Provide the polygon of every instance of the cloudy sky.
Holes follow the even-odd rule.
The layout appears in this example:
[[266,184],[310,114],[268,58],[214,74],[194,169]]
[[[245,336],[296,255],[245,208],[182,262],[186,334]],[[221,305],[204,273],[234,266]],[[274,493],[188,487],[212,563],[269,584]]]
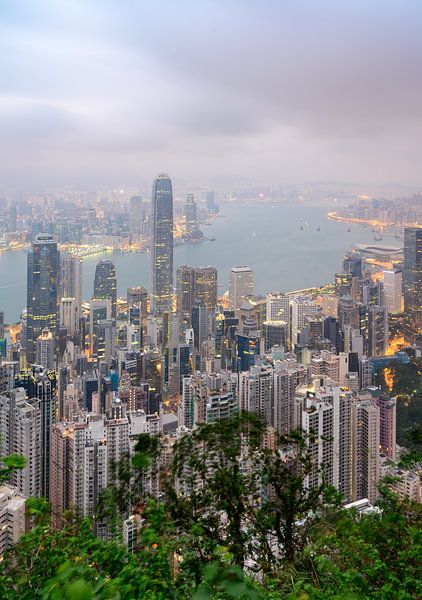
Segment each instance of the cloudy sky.
[[166,170],[174,176],[197,183],[246,177],[273,183],[331,179],[355,182],[409,184],[422,187],[422,1],[410,0],[0,0],[0,184],[25,188],[54,185],[99,185],[123,182],[131,185],[150,180],[157,171]]

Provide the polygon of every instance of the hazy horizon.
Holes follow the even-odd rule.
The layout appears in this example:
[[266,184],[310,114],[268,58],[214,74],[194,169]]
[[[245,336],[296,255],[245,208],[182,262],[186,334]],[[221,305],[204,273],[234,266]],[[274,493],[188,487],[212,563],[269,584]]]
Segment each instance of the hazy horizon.
[[422,154],[422,5],[408,0],[396,2],[273,1],[163,1],[139,3],[91,0],[40,1],[5,0],[1,5],[0,44],[2,67],[0,77],[0,187],[28,190],[65,186],[107,186],[122,182],[130,186],[146,186],[161,169],[181,181],[188,181],[193,185],[249,180],[277,185],[283,182],[329,181],[421,189],[420,161]]

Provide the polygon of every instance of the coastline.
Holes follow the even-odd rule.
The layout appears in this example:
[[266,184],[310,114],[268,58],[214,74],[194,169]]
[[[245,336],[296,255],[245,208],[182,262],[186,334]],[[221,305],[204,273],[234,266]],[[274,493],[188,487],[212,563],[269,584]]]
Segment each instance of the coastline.
[[418,223],[400,223],[393,221],[380,221],[372,219],[361,219],[354,217],[346,217],[338,214],[337,211],[329,211],[327,214],[328,219],[341,222],[350,223],[354,223],[364,225],[368,225],[374,227],[381,228],[388,227],[405,228],[407,227],[422,228],[422,224]]

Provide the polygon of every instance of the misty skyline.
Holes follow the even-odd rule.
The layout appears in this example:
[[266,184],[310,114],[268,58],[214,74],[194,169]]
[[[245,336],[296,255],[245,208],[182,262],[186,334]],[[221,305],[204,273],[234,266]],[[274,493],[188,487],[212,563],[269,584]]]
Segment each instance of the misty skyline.
[[420,164],[422,153],[422,4],[410,1],[296,2],[256,1],[161,1],[141,3],[91,0],[55,2],[48,0],[30,2],[5,0],[1,5],[0,42],[0,137],[1,185],[24,189],[61,185],[110,185],[118,181],[131,185],[146,184],[161,170],[195,183],[245,177],[273,183],[330,179],[372,184],[395,183],[417,187],[421,185]]

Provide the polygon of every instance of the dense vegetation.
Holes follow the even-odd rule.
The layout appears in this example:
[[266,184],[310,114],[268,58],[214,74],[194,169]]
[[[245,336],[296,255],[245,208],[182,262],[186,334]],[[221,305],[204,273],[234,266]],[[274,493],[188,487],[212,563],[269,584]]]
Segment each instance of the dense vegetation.
[[[0,581],[0,597],[6,599],[151,599],[191,598],[198,600],[217,598],[274,599],[413,599],[422,597],[422,557],[421,506],[400,503],[385,481],[381,490],[379,512],[360,516],[351,511],[343,510],[337,493],[325,485],[323,473],[319,473],[320,485],[309,493],[303,483],[313,468],[303,434],[270,437],[258,419],[246,415],[198,428],[191,436],[184,436],[176,445],[171,463],[157,469],[161,440],[140,436],[135,455],[116,467],[117,484],[104,494],[95,521],[108,524],[113,541],[102,541],[93,536],[93,520],[79,521],[69,513],[62,531],[54,531],[50,525],[45,503],[33,500],[28,503],[28,512],[35,526],[3,559]],[[137,511],[143,521],[134,553],[129,553],[120,540],[118,524],[122,517]],[[166,489],[162,503],[147,497],[148,481],[159,476]],[[12,461],[6,469],[20,467]]]
[[393,385],[391,390],[387,387],[384,374],[384,370],[381,370],[377,377],[376,383],[381,386],[383,390],[397,397],[397,443],[402,446],[409,447],[415,447],[410,434],[414,427],[422,423],[422,364],[420,359],[414,359],[409,364],[391,363],[388,367]]

